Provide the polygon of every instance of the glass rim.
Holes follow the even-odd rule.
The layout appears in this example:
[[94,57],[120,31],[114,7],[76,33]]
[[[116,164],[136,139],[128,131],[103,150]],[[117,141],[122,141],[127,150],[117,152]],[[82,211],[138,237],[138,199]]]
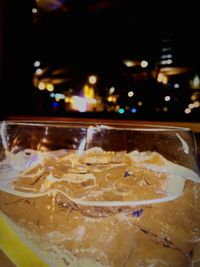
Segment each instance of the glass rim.
[[76,128],[87,128],[91,127],[108,130],[114,130],[135,131],[157,131],[161,132],[166,131],[170,131],[177,132],[175,131],[188,132],[192,132],[192,129],[188,127],[174,126],[158,124],[148,123],[138,123],[134,121],[134,123],[128,122],[116,122],[104,121],[100,122],[90,121],[83,121],[79,120],[75,121],[58,121],[50,120],[46,121],[42,120],[1,120],[0,123],[0,127],[2,124],[9,125],[31,126],[42,127],[54,127],[71,128],[69,127]]

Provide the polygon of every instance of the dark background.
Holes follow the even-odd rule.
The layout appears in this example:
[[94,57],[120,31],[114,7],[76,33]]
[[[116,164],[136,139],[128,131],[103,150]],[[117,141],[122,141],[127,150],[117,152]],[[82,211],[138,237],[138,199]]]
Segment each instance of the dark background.
[[[1,117],[13,115],[26,115],[39,116],[46,115],[51,116],[120,117],[118,113],[103,112],[99,113],[72,113],[61,110],[56,113],[51,110],[51,100],[35,90],[32,80],[34,70],[33,61],[40,59],[43,65],[53,69],[60,68],[65,68],[69,79],[67,86],[77,88],[88,73],[97,73],[101,78],[100,94],[105,95],[104,88],[114,83],[118,88],[119,94],[123,95],[133,85],[131,75],[122,63],[123,58],[142,59],[148,59],[150,71],[159,60],[163,40],[170,40],[176,62],[180,66],[190,67],[192,73],[199,73],[200,68],[199,57],[199,23],[197,1],[182,2],[156,1],[130,1],[126,0],[106,1],[89,1],[71,0],[61,1],[39,0],[40,4],[34,1],[1,1],[1,36],[1,63],[2,67],[1,76]],[[193,121],[200,121],[199,108],[190,115],[180,113],[175,104],[168,113],[156,113],[154,107],[160,100],[159,95],[161,90],[166,90],[150,79],[137,84],[139,92],[147,103],[143,111],[139,114],[128,114],[123,117],[129,119]],[[185,86],[179,93],[182,97],[182,102],[186,101],[190,94],[189,89]],[[35,16],[32,12],[32,8],[38,8],[39,12]],[[62,92],[62,87],[57,87],[58,92]]]

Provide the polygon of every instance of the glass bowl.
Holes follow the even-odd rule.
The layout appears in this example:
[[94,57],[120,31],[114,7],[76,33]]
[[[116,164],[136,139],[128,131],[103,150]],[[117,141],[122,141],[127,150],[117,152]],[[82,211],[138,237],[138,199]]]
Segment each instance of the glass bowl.
[[136,267],[140,266],[157,267],[181,267],[198,266],[200,259],[200,183],[196,144],[193,132],[187,128],[158,126],[154,125],[105,123],[101,124],[77,122],[69,123],[59,122],[28,122],[2,121],[0,127],[0,261],[6,266],[39,266],[62,267],[66,266],[81,267]]

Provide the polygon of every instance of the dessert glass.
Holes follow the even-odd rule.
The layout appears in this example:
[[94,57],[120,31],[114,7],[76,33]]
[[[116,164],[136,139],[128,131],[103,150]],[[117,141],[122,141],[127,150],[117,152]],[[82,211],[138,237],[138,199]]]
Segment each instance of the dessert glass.
[[191,129],[186,128],[136,124],[129,124],[69,122],[30,122],[1,121],[0,129],[0,266],[31,266],[36,267],[40,266],[61,267],[67,266],[80,267],[136,267],[140,266],[163,267],[181,267],[198,266],[200,259],[200,181],[195,137]]

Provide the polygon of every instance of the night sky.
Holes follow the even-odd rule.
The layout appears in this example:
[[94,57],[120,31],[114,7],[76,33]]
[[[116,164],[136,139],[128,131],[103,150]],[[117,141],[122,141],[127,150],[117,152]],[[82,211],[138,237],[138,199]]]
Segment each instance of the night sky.
[[[32,18],[31,11],[33,7],[37,7],[34,1],[22,1],[15,3],[9,0],[5,4],[6,8],[5,17],[5,57],[6,63],[13,61],[13,65],[23,64],[27,58],[31,61],[39,57],[48,63],[69,64],[92,64],[97,66],[111,64],[116,65],[116,62],[124,58],[140,59],[145,57],[153,60],[157,60],[160,54],[161,42],[163,39],[170,38],[177,57],[186,64],[192,64],[199,67],[199,45],[198,28],[199,24],[197,2],[190,1],[177,3],[174,1],[169,2],[121,0],[109,0],[105,1],[101,0],[92,1],[88,0],[83,1],[77,0],[38,0],[44,5],[36,19]],[[55,8],[56,5],[50,5],[51,2],[63,2],[64,11]],[[51,7],[51,12],[44,11],[45,4]]]
[[[199,24],[197,3],[191,1],[184,3],[180,2],[175,5],[170,2],[117,0],[99,1],[62,0],[63,4],[63,9],[56,9],[54,5],[49,6],[53,9],[49,13],[43,6],[35,18],[31,12],[32,8],[37,7],[35,1],[25,1],[15,2],[8,0],[5,5],[5,29],[4,78],[3,82],[4,92],[4,115],[15,114],[38,114],[37,99],[33,97],[32,78],[34,60],[41,60],[43,65],[68,68],[71,76],[71,68],[76,81],[88,72],[96,72],[111,77],[120,75],[123,68],[122,59],[146,59],[150,62],[154,63],[159,60],[162,40],[170,39],[178,64],[187,65],[199,71],[200,67],[199,62]],[[28,101],[22,101],[22,94]],[[13,95],[12,100],[9,94]]]
[[[169,3],[165,2],[154,3],[150,1],[84,1],[85,5],[79,1],[64,2],[68,9],[66,12],[60,13],[53,12],[44,14],[38,23],[35,23],[34,30],[34,50],[47,60],[57,61],[76,62],[91,62],[97,65],[106,61],[114,61],[126,57],[138,58],[147,57],[153,60],[159,56],[160,48],[162,39],[170,38],[177,56],[192,64],[198,64],[197,57],[199,47],[198,38],[198,8],[190,2],[186,4],[182,3],[175,6]],[[100,3],[108,3],[111,5],[101,7],[90,4],[93,2]]]

